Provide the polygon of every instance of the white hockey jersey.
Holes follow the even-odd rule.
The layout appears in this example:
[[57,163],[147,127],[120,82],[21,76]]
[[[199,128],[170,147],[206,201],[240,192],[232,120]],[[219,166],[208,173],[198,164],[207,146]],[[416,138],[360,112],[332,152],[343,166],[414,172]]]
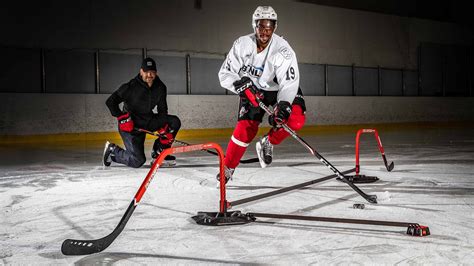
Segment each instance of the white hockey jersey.
[[253,33],[248,35],[240,37],[235,41],[224,62],[218,74],[221,86],[230,91],[236,93],[233,84],[235,81],[239,80],[244,76],[248,76],[259,89],[267,91],[279,91],[277,101],[286,101],[292,103],[297,93],[299,86],[299,72],[297,60],[295,53],[286,40],[275,34],[273,34],[269,44],[263,51],[257,54],[257,43],[255,34]]

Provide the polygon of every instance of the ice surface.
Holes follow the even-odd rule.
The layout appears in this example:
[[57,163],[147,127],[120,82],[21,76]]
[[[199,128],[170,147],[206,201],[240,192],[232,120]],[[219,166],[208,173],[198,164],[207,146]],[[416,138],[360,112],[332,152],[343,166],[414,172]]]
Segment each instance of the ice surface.
[[[474,182],[474,129],[422,129],[418,130],[379,131],[388,160],[396,162],[393,172],[387,172],[372,136],[361,137],[361,174],[379,176],[380,182],[358,185],[366,193],[379,195],[379,205],[369,204],[344,183],[332,180],[264,199],[235,206],[232,210],[254,212],[410,222],[429,226],[432,235],[423,238],[405,235],[407,228],[260,218],[254,223],[233,226],[211,227],[198,225],[190,218],[199,211],[218,211],[219,190],[215,188],[218,163],[215,156],[202,152],[177,155],[178,167],[159,169],[155,177],[124,230],[111,246],[101,253],[83,256],[63,256],[60,251],[61,244],[66,238],[95,239],[107,235],[115,228],[150,168],[146,166],[134,169],[115,164],[105,170],[100,164],[103,143],[92,143],[48,146],[20,145],[0,147],[1,170],[0,177],[0,264],[137,264],[298,264],[440,264],[471,264],[474,260],[474,228],[473,224]],[[292,138],[274,149],[274,164],[262,170],[258,163],[242,165],[237,169],[227,191],[227,200],[233,201],[333,174]],[[332,135],[302,136],[340,171],[354,168],[354,133]],[[253,143],[247,151],[245,158],[256,157]],[[353,203],[365,203],[365,209],[353,209]],[[227,143],[227,139],[212,140],[222,144]]]
[[382,203],[383,202],[387,202],[391,200],[391,194],[387,191],[385,191],[381,193],[375,193],[373,194],[377,195],[377,200],[378,204]]

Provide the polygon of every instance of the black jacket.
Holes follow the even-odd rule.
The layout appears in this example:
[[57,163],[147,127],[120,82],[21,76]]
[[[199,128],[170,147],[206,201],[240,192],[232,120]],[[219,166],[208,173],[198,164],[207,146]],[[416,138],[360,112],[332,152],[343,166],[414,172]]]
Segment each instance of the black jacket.
[[[138,75],[128,82],[122,85],[114,92],[110,96],[106,101],[106,104],[110,111],[113,117],[117,117],[128,112],[133,120],[136,127],[145,128],[153,116],[153,109],[157,106],[158,115],[164,115],[168,114],[168,108],[166,99],[167,93],[167,89],[164,83],[157,76],[154,81],[151,88],[142,80],[140,75]],[[119,107],[119,104],[123,102],[124,104],[123,112]]]

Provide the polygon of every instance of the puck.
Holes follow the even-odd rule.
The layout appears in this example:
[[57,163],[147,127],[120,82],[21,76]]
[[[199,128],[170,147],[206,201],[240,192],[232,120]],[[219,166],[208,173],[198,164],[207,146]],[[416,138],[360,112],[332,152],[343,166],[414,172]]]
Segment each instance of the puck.
[[353,204],[353,208],[356,209],[364,209],[365,207],[365,205],[363,204]]

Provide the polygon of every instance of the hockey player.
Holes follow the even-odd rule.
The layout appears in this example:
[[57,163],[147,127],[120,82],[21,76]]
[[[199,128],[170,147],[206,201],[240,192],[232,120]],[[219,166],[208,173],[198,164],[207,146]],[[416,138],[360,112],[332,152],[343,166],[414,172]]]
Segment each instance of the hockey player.
[[[113,143],[106,142],[103,157],[103,165],[109,167],[112,161],[132,167],[136,168],[140,167],[145,163],[146,159],[144,151],[145,133],[134,130],[137,128],[145,129],[151,131],[158,131],[162,137],[155,140],[151,155],[153,163],[163,149],[170,148],[181,126],[180,119],[176,116],[168,114],[168,108],[166,99],[167,95],[167,88],[157,75],[156,62],[151,58],[145,58],[142,63],[139,74],[128,82],[122,85],[106,99],[106,104],[110,111],[112,116],[116,117],[118,121],[118,129],[126,149],[124,149]],[[174,156],[168,155],[163,162],[162,166],[172,166],[176,164]],[[123,110],[119,108],[119,103],[123,103]],[[158,113],[152,112],[156,106]]]
[[[249,145],[256,135],[260,124],[265,113],[258,105],[256,98],[260,99],[264,104],[274,106],[274,112],[269,118],[269,122],[273,127],[267,134],[256,143],[257,154],[262,168],[268,166],[272,161],[273,146],[281,143],[289,134],[281,126],[284,122],[292,129],[296,131],[303,127],[305,120],[305,102],[299,84],[299,73],[296,55],[286,40],[274,33],[277,27],[277,14],[271,6],[258,6],[252,16],[252,25],[254,33],[238,38],[234,43],[218,74],[221,86],[230,91],[240,96],[240,100],[237,124],[230,139],[225,156],[225,174],[226,182],[231,178],[243,155]],[[221,179],[218,174],[217,179]]]

